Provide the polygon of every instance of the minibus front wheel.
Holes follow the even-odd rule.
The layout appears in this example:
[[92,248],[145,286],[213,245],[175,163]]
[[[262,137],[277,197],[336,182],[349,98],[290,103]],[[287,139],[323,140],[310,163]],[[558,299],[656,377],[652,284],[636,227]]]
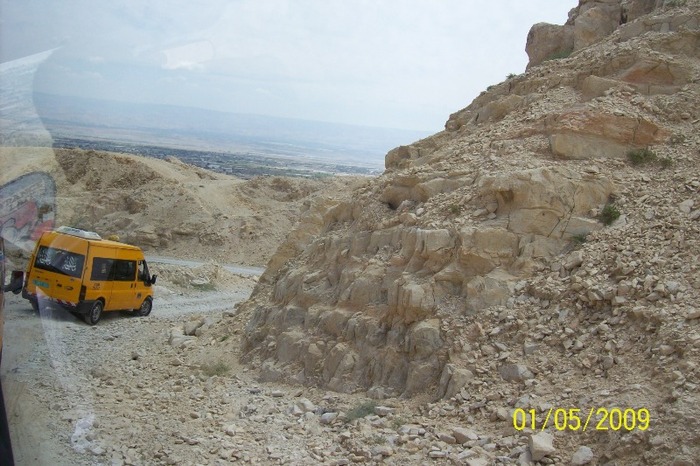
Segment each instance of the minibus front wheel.
[[87,324],[92,325],[96,325],[100,319],[104,306],[103,302],[100,300],[96,300],[92,305],[87,313],[84,314],[84,319]]
[[137,316],[144,317],[149,315],[152,309],[152,299],[148,296],[143,302],[139,309],[135,310],[135,313]]

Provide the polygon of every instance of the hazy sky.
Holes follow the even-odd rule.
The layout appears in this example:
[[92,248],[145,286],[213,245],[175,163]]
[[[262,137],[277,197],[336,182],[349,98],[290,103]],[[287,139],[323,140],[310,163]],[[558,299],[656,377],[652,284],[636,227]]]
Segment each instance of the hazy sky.
[[565,23],[568,11],[577,5],[578,0],[497,0],[489,1],[449,0],[31,0],[0,0],[0,53],[2,62],[61,46],[39,71],[35,85],[38,91],[98,98],[192,106],[224,111],[260,114],[375,126],[432,131],[441,130],[449,114],[466,106],[487,86],[501,82],[510,73],[522,73],[527,63],[525,44],[529,27],[538,22]]

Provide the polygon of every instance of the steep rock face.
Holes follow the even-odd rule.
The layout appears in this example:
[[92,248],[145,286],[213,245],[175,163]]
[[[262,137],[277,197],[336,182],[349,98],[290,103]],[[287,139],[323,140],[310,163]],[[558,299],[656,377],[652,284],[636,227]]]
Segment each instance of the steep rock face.
[[658,8],[663,6],[665,2],[661,0],[580,0],[579,5],[569,13],[569,19],[566,24],[562,26],[545,23],[538,23],[532,27],[527,37],[526,50],[530,59],[528,68],[539,64],[546,60],[570,54],[583,49],[601,40],[611,34],[620,26],[632,22]]
[[[392,199],[399,206],[393,213],[388,205],[371,201],[377,192],[396,188],[395,182],[421,186],[421,177],[385,177],[385,182],[350,202],[329,207],[322,225],[310,219],[319,218],[316,211],[306,214],[291,242],[304,235],[308,240],[298,256],[281,268],[269,269],[262,281],[271,285],[265,304],[255,305],[259,295],[247,305],[256,307],[246,330],[248,348],[265,360],[265,378],[280,379],[284,373],[291,372],[302,382],[314,382],[342,392],[365,388],[411,396],[437,381],[448,358],[438,317],[444,309],[457,306],[460,313],[476,312],[487,306],[506,303],[517,276],[536,268],[536,261],[560,251],[572,237],[601,227],[589,213],[605,203],[614,187],[604,175],[591,173],[582,175],[562,167],[545,167],[479,175],[455,174],[447,181],[454,181],[452,193],[460,193],[454,205],[465,213],[459,215],[466,221],[442,226],[423,224],[413,212],[411,190],[407,188],[406,199]],[[369,210],[352,209],[352,205],[374,204]],[[378,212],[387,220],[377,222],[374,217]]]
[[[674,94],[696,79],[697,73],[694,62],[698,55],[699,39],[697,33],[700,23],[700,13],[694,8],[654,8],[651,2],[640,2],[634,11],[653,11],[649,14],[637,17],[631,16],[613,32],[601,33],[597,41],[607,40],[605,47],[590,46],[578,49],[550,52],[551,47],[563,47],[572,42],[564,32],[573,28],[572,21],[578,18],[586,5],[598,5],[589,1],[572,10],[568,25],[558,26],[543,24],[535,25],[530,33],[528,51],[531,58],[528,68],[532,72],[509,79],[477,97],[469,106],[451,115],[445,125],[447,131],[456,131],[463,127],[474,128],[487,123],[499,121],[515,110],[530,107],[546,95],[566,89],[582,93],[586,101],[618,89],[627,89],[643,95]],[[531,68],[549,61],[557,63],[570,62],[569,72],[552,75],[549,67]],[[405,149],[387,158],[387,167],[397,166],[396,162],[409,155]],[[589,104],[587,110],[605,114],[604,109],[596,108]],[[543,125],[536,130],[548,135],[550,131]],[[622,116],[637,118],[637,111],[632,111]],[[537,32],[543,30],[541,39],[533,39]],[[622,3],[630,8],[634,2]],[[417,152],[415,148],[411,153],[414,159]],[[502,109],[494,113],[494,108]]]
[[[486,338],[477,324],[458,331],[453,325],[458,319],[476,316],[488,309],[512,310],[528,278],[551,271],[566,278],[580,264],[579,257],[567,255],[583,237],[603,231],[600,213],[619,196],[617,184],[627,151],[651,146],[667,151],[698,121],[700,54],[698,50],[700,10],[697,0],[682,8],[667,8],[654,2],[582,1],[565,27],[573,27],[572,44],[582,44],[569,59],[548,61],[483,93],[466,108],[450,116],[444,132],[387,153],[385,173],[339,202],[327,200],[309,205],[298,226],[274,257],[250,300],[240,310],[251,317],[245,330],[244,359],[259,366],[263,380],[286,379],[348,392],[365,389],[371,396],[412,395],[426,391],[434,396],[452,396],[485,373],[463,351]],[[518,371],[498,371],[495,363],[493,371],[505,380],[523,381],[533,375],[517,363]],[[610,302],[610,292],[586,294],[589,304]],[[506,329],[521,325],[509,320]]]

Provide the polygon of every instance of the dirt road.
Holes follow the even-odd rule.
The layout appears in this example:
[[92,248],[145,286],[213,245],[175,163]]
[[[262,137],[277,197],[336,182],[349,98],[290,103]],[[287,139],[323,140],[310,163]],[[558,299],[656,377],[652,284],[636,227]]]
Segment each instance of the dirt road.
[[[104,417],[98,413],[105,408],[105,403],[120,407],[121,397],[138,398],[138,391],[146,386],[143,382],[135,382],[131,388],[135,390],[110,399],[99,384],[114,372],[105,368],[117,362],[120,370],[129,370],[128,364],[152,354],[172,350],[167,344],[168,329],[191,318],[193,313],[204,316],[218,315],[227,310],[233,310],[235,304],[250,295],[251,283],[235,289],[208,291],[190,290],[186,292],[162,287],[155,301],[153,313],[148,318],[138,318],[123,312],[106,313],[96,327],[90,327],[63,309],[50,307],[36,314],[26,300],[14,295],[7,296],[5,315],[4,352],[0,373],[10,427],[16,465],[59,465],[112,464],[112,458],[104,456],[109,448],[118,463],[128,464],[125,453],[116,454],[113,447],[104,448],[107,442],[96,442],[95,432]],[[122,411],[109,407],[110,416]]]
[[72,436],[76,432],[79,419],[89,414],[90,409],[85,400],[82,378],[77,366],[70,364],[66,354],[66,344],[75,332],[91,330],[65,311],[44,310],[44,317],[33,312],[28,302],[16,296],[7,298],[5,313],[4,355],[0,372],[5,399],[16,465],[89,464],[73,447]]
[[56,390],[54,399],[49,397],[39,398],[37,391],[31,389],[35,386],[50,388],[60,386],[62,377],[52,369],[53,361],[50,348],[55,345],[56,332],[78,326],[79,322],[70,315],[55,315],[44,321],[33,312],[29,303],[16,297],[10,297],[6,302],[5,316],[4,352],[1,370],[2,383],[16,464],[64,464],[75,460],[75,464],[84,464],[74,455],[68,440],[72,434],[66,425],[61,426],[55,422],[58,412],[63,409],[58,405],[73,404],[79,400],[67,400],[63,390]]
[[[147,260],[149,264],[162,264],[175,265],[189,267],[198,267],[206,264],[200,261],[186,260],[160,256],[148,256]],[[264,268],[232,264],[223,264],[222,266],[225,270],[238,275],[250,277],[255,277],[259,276],[264,272]]]
[[[352,426],[343,422],[340,414],[364,400],[362,396],[329,394],[312,388],[273,383],[259,384],[256,372],[238,363],[242,323],[233,310],[237,299],[244,297],[251,288],[210,292],[194,290],[176,292],[155,301],[152,315],[144,318],[131,316],[126,313],[109,313],[93,328],[61,309],[47,309],[36,315],[25,301],[13,295],[7,299],[5,332],[6,351],[1,373],[17,466],[151,465],[252,464],[270,465],[348,464],[353,456],[356,461],[393,454],[391,447],[377,445],[385,442],[385,419],[370,421]],[[222,312],[211,310],[228,302],[228,309]],[[410,464],[404,456],[392,464]],[[375,445],[376,453],[365,445]]]

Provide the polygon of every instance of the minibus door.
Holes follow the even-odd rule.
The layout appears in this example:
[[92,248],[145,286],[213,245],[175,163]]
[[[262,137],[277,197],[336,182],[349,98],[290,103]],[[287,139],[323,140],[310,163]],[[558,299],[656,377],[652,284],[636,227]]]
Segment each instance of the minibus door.
[[136,306],[136,280],[137,264],[136,260],[122,259],[117,259],[114,264],[113,271],[112,294],[111,305],[105,308],[109,310],[123,310],[134,309]]
[[86,283],[87,291],[85,298],[87,300],[94,300],[100,298],[105,299],[105,308],[108,306],[112,298],[113,282],[111,277],[114,259],[110,258],[94,257],[92,263],[92,267],[90,273],[90,281]]

